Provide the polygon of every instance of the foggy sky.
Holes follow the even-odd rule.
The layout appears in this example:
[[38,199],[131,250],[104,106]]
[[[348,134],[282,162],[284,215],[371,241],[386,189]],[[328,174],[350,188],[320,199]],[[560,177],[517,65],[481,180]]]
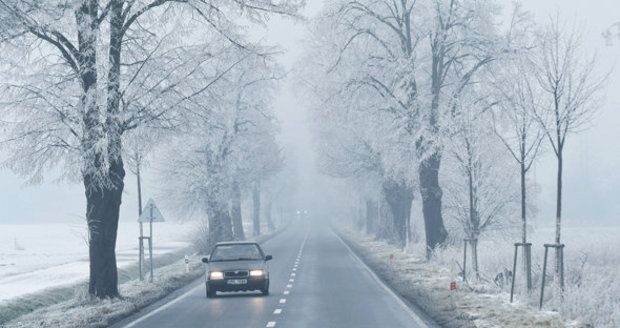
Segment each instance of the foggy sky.
[[[570,223],[619,223],[620,203],[617,198],[620,193],[620,142],[616,141],[617,125],[620,121],[620,67],[612,72],[606,87],[604,105],[590,128],[579,135],[569,136],[566,147],[564,194],[564,216]],[[80,184],[55,183],[47,182],[38,186],[23,186],[23,180],[8,171],[2,170],[0,177],[0,223],[27,223],[49,221],[79,222],[84,219],[85,203],[83,188]],[[573,19],[584,26],[583,39],[588,48],[597,53],[601,68],[609,69],[615,65],[620,57],[620,40],[613,46],[607,46],[600,33],[613,23],[620,20],[620,5],[617,0],[523,0],[525,7],[533,12],[539,21],[543,21],[559,9],[564,18]],[[306,108],[297,99],[290,83],[285,82],[274,106],[282,124],[282,134],[279,138],[287,153],[295,154],[294,158],[286,158],[287,164],[295,166],[300,175],[301,189],[313,193],[319,187],[314,160],[312,137],[308,127]],[[287,52],[279,58],[286,69],[292,69],[304,45],[303,41],[306,30],[302,22],[296,22],[290,19],[273,18],[266,29],[258,27],[252,33],[264,39],[270,44],[278,44]],[[540,210],[534,222],[540,224],[551,224],[554,216],[555,192],[555,167],[553,153],[548,149],[530,175],[540,186],[540,192],[532,197]],[[137,219],[137,207],[135,178],[128,170],[121,214],[121,221],[132,221]],[[146,198],[157,195],[158,184],[152,169],[145,172],[144,191]],[[320,10],[323,1],[309,0],[304,14],[312,16]],[[162,206],[163,215],[171,212]]]

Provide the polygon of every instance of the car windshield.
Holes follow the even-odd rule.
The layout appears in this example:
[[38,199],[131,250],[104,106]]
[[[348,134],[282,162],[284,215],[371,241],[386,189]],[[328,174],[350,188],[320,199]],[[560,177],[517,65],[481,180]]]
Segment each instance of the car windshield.
[[231,245],[220,245],[216,247],[212,253],[210,261],[223,261],[246,260],[262,260],[263,258],[262,254],[260,250],[257,245],[253,244],[235,244]]

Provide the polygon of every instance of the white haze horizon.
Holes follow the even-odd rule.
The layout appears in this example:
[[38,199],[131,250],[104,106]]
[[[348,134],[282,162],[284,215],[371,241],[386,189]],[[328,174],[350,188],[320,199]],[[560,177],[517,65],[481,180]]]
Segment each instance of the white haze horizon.
[[[543,22],[558,10],[564,19],[573,20],[584,26],[583,41],[590,54],[597,54],[600,69],[614,67],[605,86],[603,104],[591,127],[579,134],[569,136],[566,149],[563,216],[567,225],[620,225],[620,202],[617,197],[620,193],[620,142],[614,142],[615,125],[620,121],[620,70],[617,66],[620,58],[620,41],[608,47],[601,33],[620,18],[616,13],[610,10],[617,0],[594,0],[586,2],[579,0],[523,0],[524,7],[533,12],[538,22]],[[7,170],[0,170],[0,210],[0,224],[22,224],[61,222],[77,223],[84,220],[85,202],[83,187],[80,183],[53,182],[55,177],[51,176],[41,185],[26,186],[24,180]],[[286,160],[287,164],[293,165],[300,174],[301,189],[308,191],[305,199],[310,199],[320,191],[322,181],[314,162],[314,145],[309,127],[307,108],[299,101],[290,78],[286,78],[276,99],[275,110],[281,122],[282,132],[279,138],[285,154],[295,154]],[[273,18],[266,28],[257,28],[252,34],[282,48],[286,52],[279,58],[286,71],[291,71],[304,46],[303,41],[306,29],[303,22],[280,18]],[[539,227],[553,225],[555,213],[555,159],[548,147],[530,176],[539,186],[540,191],[532,197],[539,212],[531,222]],[[127,170],[121,216],[121,221],[137,221],[136,178]],[[146,169],[144,180],[144,201],[152,196],[156,202],[161,195],[154,167]],[[323,1],[309,0],[304,14],[311,17],[320,10]],[[163,214],[174,221],[174,211],[161,205]]]

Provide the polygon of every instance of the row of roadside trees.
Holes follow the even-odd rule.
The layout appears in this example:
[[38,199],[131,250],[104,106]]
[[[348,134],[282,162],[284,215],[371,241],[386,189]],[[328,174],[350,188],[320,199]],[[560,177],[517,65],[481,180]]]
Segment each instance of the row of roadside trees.
[[[304,2],[294,0],[277,2],[249,0],[222,1],[184,0],[80,0],[76,1],[0,0],[0,94],[3,164],[33,182],[39,182],[50,172],[61,172],[61,177],[80,182],[84,185],[89,242],[90,268],[89,293],[96,298],[118,297],[118,284],[115,249],[120,207],[122,201],[127,157],[140,159],[140,153],[156,142],[176,143],[178,153],[193,150],[201,156],[199,163],[209,176],[218,176],[217,167],[225,162],[218,157],[231,152],[224,149],[241,140],[227,141],[236,129],[256,134],[257,139],[245,142],[264,145],[276,153],[272,132],[266,132],[268,119],[244,118],[245,113],[260,111],[268,97],[249,101],[245,90],[254,93],[269,87],[272,77],[263,72],[270,68],[271,51],[249,41],[240,22],[263,24],[271,15],[295,16]],[[210,222],[209,230],[215,240],[232,237],[217,215],[223,205],[202,199]],[[235,175],[260,183],[278,164],[264,163],[264,169],[237,167]],[[193,161],[199,155],[191,158],[173,157],[179,161],[170,163],[178,166],[182,160]],[[259,126],[253,129],[242,127],[246,121]],[[138,145],[134,150],[127,148],[128,144]],[[170,172],[183,173],[170,166]],[[254,89],[247,84],[260,84]],[[239,150],[233,156],[243,156]]]
[[[530,181],[527,176],[542,150],[551,150],[557,160],[556,244],[561,244],[562,188],[565,149],[571,136],[587,126],[596,111],[605,77],[596,72],[596,59],[586,53],[577,27],[564,22],[559,15],[550,17],[545,25],[537,25],[530,14],[519,4],[503,8],[498,1],[430,0],[383,2],[357,0],[332,2],[316,19],[304,62],[308,68],[300,71],[300,79],[312,103],[321,167],[328,175],[349,180],[366,204],[366,231],[404,248],[411,238],[411,205],[419,201],[422,211],[427,257],[431,258],[435,249],[461,236],[472,243],[476,271],[476,242],[485,232],[514,226],[520,213],[521,243],[527,243],[528,216],[533,206],[528,200]],[[562,262],[558,251],[556,271],[560,273]],[[459,229],[447,229],[447,222],[458,224]],[[525,277],[529,277],[530,266],[524,265]]]

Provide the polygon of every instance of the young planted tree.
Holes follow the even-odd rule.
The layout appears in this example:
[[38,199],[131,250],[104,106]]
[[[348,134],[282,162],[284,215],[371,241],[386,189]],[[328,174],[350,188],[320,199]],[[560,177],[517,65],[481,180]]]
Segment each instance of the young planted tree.
[[489,107],[480,105],[480,101],[463,103],[462,97],[456,105],[457,109],[451,123],[449,140],[446,144],[446,149],[455,169],[449,176],[448,201],[451,214],[463,229],[467,241],[471,246],[472,263],[475,274],[479,278],[478,257],[478,242],[481,236],[490,230],[506,226],[513,214],[516,192],[512,192],[514,188],[514,174],[506,174],[508,163],[506,156],[502,156],[501,146],[493,134],[490,122],[490,115],[484,112]]
[[514,12],[508,35],[508,41],[514,50],[507,53],[493,66],[494,78],[492,84],[495,91],[496,105],[493,113],[493,130],[518,167],[520,179],[521,222],[522,266],[525,285],[528,290],[532,289],[531,270],[531,253],[527,238],[528,226],[527,175],[534,163],[541,149],[544,134],[534,115],[535,111],[540,105],[541,96],[537,87],[534,72],[535,68],[532,64],[531,59],[533,46],[531,26],[531,21],[527,14],[517,5]]
[[[89,228],[89,246],[90,268],[89,293],[99,298],[118,296],[115,248],[120,206],[124,187],[123,134],[144,124],[155,124],[173,119],[172,112],[185,106],[210,87],[204,80],[193,86],[185,84],[201,65],[208,61],[208,45],[198,45],[195,38],[200,30],[219,33],[232,43],[240,46],[235,23],[228,17],[239,12],[255,21],[263,21],[272,13],[293,15],[303,3],[292,1],[277,3],[249,0],[213,4],[198,0],[179,1],[169,0],[136,1],[132,0],[81,0],[75,1],[1,0],[0,17],[9,24],[0,33],[4,53],[11,53],[22,57],[2,58],[8,62],[2,93],[5,98],[3,111],[9,111],[11,154],[8,163],[16,171],[36,181],[41,179],[46,169],[62,164],[69,169],[65,172],[69,177],[79,170],[85,190],[87,223]],[[183,19],[190,13],[202,19],[192,20]],[[198,57],[183,57],[191,53]],[[174,33],[176,38],[167,38]]]
[[[596,75],[596,57],[587,57],[583,54],[580,37],[575,26],[568,26],[560,21],[559,16],[550,19],[540,37],[542,41],[535,59],[535,77],[542,94],[542,105],[534,107],[534,115],[541,126],[557,160],[556,228],[555,237],[555,245],[560,246],[561,240],[563,176],[564,160],[564,152],[568,136],[576,133],[585,127],[591,120],[599,105],[597,97],[606,79]],[[563,266],[562,248],[556,248],[556,274],[562,276]]]

